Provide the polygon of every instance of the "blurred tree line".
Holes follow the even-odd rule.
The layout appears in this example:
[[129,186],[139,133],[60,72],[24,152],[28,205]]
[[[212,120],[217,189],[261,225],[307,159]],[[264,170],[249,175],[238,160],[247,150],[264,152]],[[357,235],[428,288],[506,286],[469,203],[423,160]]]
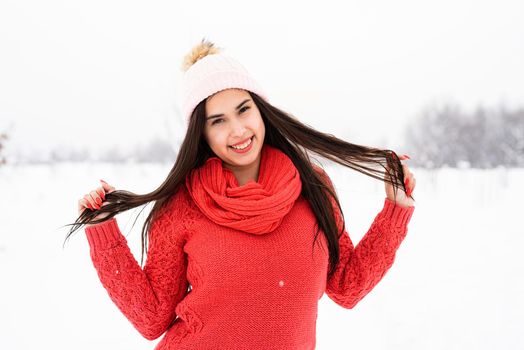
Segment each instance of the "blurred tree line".
[[20,164],[51,164],[65,162],[97,162],[120,163],[172,163],[176,160],[177,154],[175,147],[172,143],[165,139],[159,137],[153,138],[142,144],[137,144],[133,146],[127,145],[114,145],[98,152],[87,146],[61,145],[55,146],[49,151],[43,151],[38,149],[34,149],[30,152],[22,153],[16,150],[10,154],[11,163]]
[[149,140],[144,144],[138,144],[134,146],[128,146],[124,149],[122,146],[114,145],[110,148],[103,150],[100,154],[96,154],[86,148],[74,149],[54,149],[51,153],[50,162],[61,162],[66,161],[77,162],[90,161],[99,162],[122,163],[134,162],[137,163],[172,163],[176,160],[177,152],[175,152],[174,146],[168,140],[158,137]]
[[[438,105],[429,105],[406,126],[404,136],[405,144],[401,145],[411,157],[410,166],[431,169],[445,167],[470,168],[490,168],[499,166],[512,167],[524,167],[524,108],[509,110],[503,106],[489,109],[479,106],[472,113],[466,113],[455,102]],[[49,152],[42,153],[38,148],[31,154],[15,154],[12,158],[17,163],[95,162],[109,162],[114,163],[141,162],[175,163],[179,145],[175,145],[166,138],[157,137],[147,141],[147,143],[133,146],[115,146],[104,150],[98,155],[88,148],[74,148],[69,145],[56,147]],[[6,133],[0,133],[0,166],[6,164],[5,151],[5,143],[8,138]]]
[[7,133],[3,132],[5,133],[0,133],[0,166],[4,165],[8,162],[7,161],[4,154],[5,152],[5,144],[8,137]]
[[417,167],[426,168],[456,167],[461,168],[491,168],[499,166],[512,167],[524,167],[524,108],[509,110],[503,106],[490,109],[478,106],[472,113],[465,113],[456,103],[448,103],[439,106],[433,105],[428,107],[419,114],[405,129],[405,149],[409,151],[411,157],[410,164]]

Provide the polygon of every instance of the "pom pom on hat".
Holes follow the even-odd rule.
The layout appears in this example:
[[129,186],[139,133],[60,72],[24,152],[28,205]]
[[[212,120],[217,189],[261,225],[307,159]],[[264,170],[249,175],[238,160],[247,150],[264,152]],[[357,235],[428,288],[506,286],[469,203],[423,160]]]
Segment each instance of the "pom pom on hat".
[[197,105],[203,100],[219,91],[231,88],[237,88],[246,90],[255,93],[265,100],[269,101],[264,90],[259,84],[240,63],[233,58],[223,53],[221,48],[216,47],[214,43],[208,40],[203,39],[200,43],[193,47],[189,53],[185,55],[181,67],[184,72],[183,82],[182,105],[182,111],[186,129],[189,125],[189,121],[192,114]]
[[205,37],[200,43],[193,47],[191,51],[185,56],[181,68],[185,72],[195,63],[202,58],[210,54],[217,54],[221,52],[221,48],[216,47],[214,43],[210,41],[205,40]]

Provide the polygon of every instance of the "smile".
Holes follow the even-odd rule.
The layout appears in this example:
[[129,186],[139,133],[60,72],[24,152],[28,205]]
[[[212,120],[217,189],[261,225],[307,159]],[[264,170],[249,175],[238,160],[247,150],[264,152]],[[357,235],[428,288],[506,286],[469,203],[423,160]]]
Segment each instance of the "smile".
[[253,140],[253,136],[251,136],[251,138],[242,144],[237,146],[228,146],[235,149],[244,149],[250,145]]
[[254,136],[253,135],[250,139],[243,144],[236,146],[227,146],[231,148],[236,152],[240,152],[238,151],[244,152],[248,151],[251,147]]

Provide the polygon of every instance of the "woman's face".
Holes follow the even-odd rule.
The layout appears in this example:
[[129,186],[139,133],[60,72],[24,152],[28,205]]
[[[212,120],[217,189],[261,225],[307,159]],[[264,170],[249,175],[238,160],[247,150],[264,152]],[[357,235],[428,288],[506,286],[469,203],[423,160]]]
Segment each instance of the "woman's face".
[[[204,136],[212,151],[220,158],[231,168],[239,169],[256,164],[260,161],[260,156],[265,134],[265,128],[262,117],[259,110],[248,92],[241,89],[232,88],[230,89],[222,90],[207,98],[205,105],[206,117],[204,132]],[[250,143],[242,150],[237,150],[233,149],[232,145],[240,144],[238,146],[243,148],[250,140]]]

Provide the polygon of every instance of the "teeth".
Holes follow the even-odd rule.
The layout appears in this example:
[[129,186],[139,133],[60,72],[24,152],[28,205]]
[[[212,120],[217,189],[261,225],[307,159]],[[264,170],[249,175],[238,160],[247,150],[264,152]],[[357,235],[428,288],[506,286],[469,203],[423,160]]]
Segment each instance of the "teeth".
[[230,146],[236,149],[244,149],[251,143],[252,139],[250,138],[247,142],[241,145],[237,146]]

